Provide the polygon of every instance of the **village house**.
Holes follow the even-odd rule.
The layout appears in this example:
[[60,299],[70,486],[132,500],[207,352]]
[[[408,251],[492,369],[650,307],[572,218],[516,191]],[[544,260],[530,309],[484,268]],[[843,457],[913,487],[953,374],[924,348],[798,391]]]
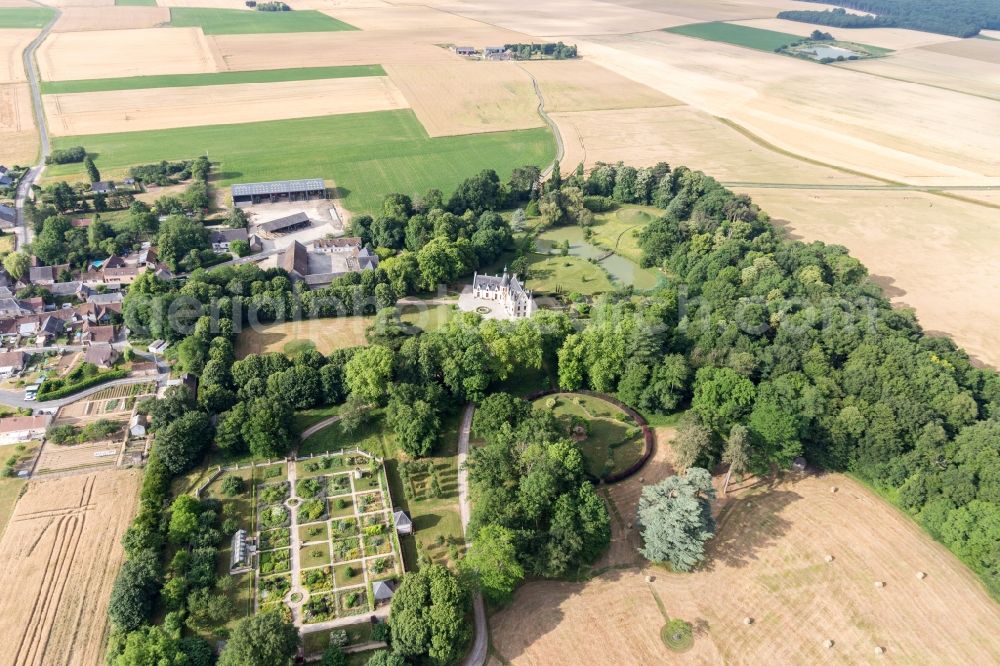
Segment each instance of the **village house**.
[[44,436],[46,429],[53,417],[49,415],[38,415],[34,416],[16,416],[0,418],[0,444],[8,444],[27,441],[34,439],[40,439]]
[[232,242],[241,241],[249,243],[249,236],[246,229],[232,228],[224,229],[212,230],[210,234],[210,241],[212,244],[212,249],[216,252],[229,252]]
[[117,362],[120,357],[120,353],[109,344],[91,344],[87,349],[84,356],[84,361],[100,368],[110,368]]
[[0,352],[0,378],[7,378],[18,375],[24,371],[28,361],[29,355],[24,352],[18,351],[12,351],[8,352]]
[[512,318],[523,318],[530,317],[535,311],[537,307],[530,291],[525,289],[515,274],[510,274],[505,266],[502,276],[495,276],[474,274],[473,283],[473,294],[474,298],[499,302],[508,316]]
[[4,204],[0,204],[0,228],[9,229],[16,225],[17,217],[16,209],[10,206]]
[[91,191],[95,194],[107,194],[115,192],[117,188],[114,181],[96,181],[91,184]]
[[33,266],[29,268],[29,281],[33,284],[48,286],[60,281],[59,276],[65,272],[69,273],[69,265],[66,264],[51,266]]
[[86,323],[83,328],[81,343],[85,345],[91,345],[112,344],[115,340],[117,336],[117,331],[115,325],[93,325]]

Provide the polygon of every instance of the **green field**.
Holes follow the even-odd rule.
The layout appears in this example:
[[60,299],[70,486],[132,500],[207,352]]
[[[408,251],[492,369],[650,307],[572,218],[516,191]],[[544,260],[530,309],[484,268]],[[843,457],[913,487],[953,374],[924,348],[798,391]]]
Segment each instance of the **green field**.
[[663,29],[667,32],[712,41],[722,42],[764,51],[773,51],[793,42],[806,38],[802,36],[721,22],[711,22],[677,26]]
[[379,65],[359,65],[353,66],[318,67],[230,72],[140,76],[117,78],[73,80],[66,81],[42,82],[40,91],[44,94],[61,94],[134,89],[185,87],[255,83],[264,83],[375,76],[385,76],[385,70]]
[[[55,149],[83,145],[96,156],[97,167],[109,174],[133,165],[191,158],[205,153],[219,165],[217,186],[234,183],[310,177],[322,177],[335,180],[347,208],[355,212],[375,211],[387,193],[417,194],[434,187],[448,192],[464,179],[486,168],[495,169],[502,178],[507,178],[514,167],[531,164],[545,167],[554,157],[554,143],[547,128],[446,137],[430,138],[411,110],[402,110],[253,123],[55,138]],[[65,178],[72,182],[83,179],[80,165],[53,165],[47,169],[47,178]]]
[[346,31],[357,28],[317,11],[310,10],[279,12],[249,11],[225,9],[190,8],[171,8],[171,25],[178,27],[200,27],[205,34],[245,34]]
[[42,28],[52,19],[55,13],[53,9],[38,7],[26,7],[6,8],[0,8],[0,28]]

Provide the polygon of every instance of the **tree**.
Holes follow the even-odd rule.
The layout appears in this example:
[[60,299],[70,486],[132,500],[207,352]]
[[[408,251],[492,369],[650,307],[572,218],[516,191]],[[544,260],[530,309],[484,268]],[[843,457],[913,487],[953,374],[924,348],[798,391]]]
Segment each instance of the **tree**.
[[136,631],[127,633],[115,632],[110,637],[107,663],[111,666],[149,666],[153,664],[160,666],[210,666],[212,659],[211,647],[200,637],[179,638],[176,631],[161,625],[142,626]]
[[90,155],[87,155],[84,159],[83,163],[91,183],[97,182],[101,180],[100,172],[99,171]]
[[242,437],[250,451],[256,457],[270,458],[285,455],[293,443],[292,426],[293,413],[289,404],[283,401],[270,398],[257,398],[247,405],[248,417],[241,430]]
[[753,383],[730,368],[721,368],[708,367],[699,369],[696,375],[692,408],[702,419],[704,423],[716,431],[724,431],[725,427],[745,415],[753,403],[756,393]]
[[378,650],[373,652],[365,663],[365,666],[406,666],[406,659],[399,653],[386,650]]
[[331,641],[328,645],[323,654],[321,666],[347,666],[347,656],[343,651],[342,646],[336,645]]
[[249,242],[244,240],[234,240],[230,245],[230,249],[233,254],[238,257],[244,257],[250,255],[251,249]]
[[443,665],[451,663],[458,657],[469,635],[469,629],[464,619],[468,604],[468,595],[457,576],[445,567],[437,564],[432,564],[414,572],[407,573],[393,597],[389,621],[393,648],[403,656],[418,659],[426,657],[430,663]]
[[462,561],[462,567],[474,576],[484,596],[493,603],[502,603],[508,599],[518,583],[524,576],[524,569],[517,560],[517,552],[513,542],[515,535],[513,531],[500,525],[486,525],[478,532],[466,556]]
[[174,544],[183,544],[190,541],[201,528],[199,517],[201,510],[200,502],[192,496],[187,494],[182,494],[175,499],[171,505],[169,526],[168,531],[170,539]]
[[671,445],[675,458],[676,465],[681,469],[686,469],[694,465],[696,461],[710,449],[713,439],[713,434],[711,430],[700,423],[696,417],[687,416],[682,419],[675,437]]
[[148,548],[137,553],[125,560],[112,588],[108,609],[109,620],[121,631],[128,632],[136,630],[148,619],[153,607],[153,603],[159,584],[159,562],[157,552]]
[[231,616],[233,609],[233,603],[227,595],[203,587],[195,590],[187,596],[187,606],[188,616],[186,622],[189,627],[194,630],[206,630],[224,623]]
[[285,621],[277,611],[267,611],[243,619],[237,624],[218,661],[218,666],[286,666],[291,664],[299,644],[299,635],[295,625]]
[[209,233],[201,222],[182,215],[170,215],[160,226],[157,238],[158,257],[176,271],[181,260],[188,256],[192,250],[201,250],[209,247]]
[[207,415],[201,412],[188,412],[157,432],[154,451],[171,473],[179,474],[191,468],[198,460],[211,439],[211,424]]
[[390,397],[386,410],[386,422],[393,430],[401,447],[411,456],[420,457],[428,455],[433,449],[439,436],[441,423],[436,402],[440,400],[440,391],[437,385],[430,385],[426,391],[412,384],[396,384],[390,390]]
[[722,455],[722,460],[729,465],[724,483],[723,494],[727,491],[731,476],[734,472],[741,476],[749,469],[750,461],[750,430],[741,424],[737,424],[732,427]]
[[655,562],[668,562],[674,570],[689,571],[704,558],[704,544],[714,535],[715,523],[711,515],[710,502],[715,496],[709,472],[701,468],[690,468],[681,476],[671,476],[658,484],[644,487],[639,501],[638,518],[641,525],[644,545],[641,551],[646,558]]
[[391,378],[394,360],[394,354],[390,349],[376,344],[357,351],[345,365],[345,383],[350,393],[369,403],[380,404],[384,402],[387,392],[387,387]]
[[30,265],[30,258],[25,252],[12,252],[3,258],[3,267],[13,279],[18,280],[27,275]]

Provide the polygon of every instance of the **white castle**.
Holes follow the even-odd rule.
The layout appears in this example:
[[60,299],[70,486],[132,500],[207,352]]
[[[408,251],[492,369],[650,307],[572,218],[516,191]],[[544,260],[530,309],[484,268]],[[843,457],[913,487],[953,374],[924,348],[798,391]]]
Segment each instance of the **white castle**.
[[503,276],[495,276],[474,274],[473,285],[473,296],[480,299],[497,301],[501,303],[510,318],[524,318],[529,317],[536,311],[536,305],[532,297],[531,291],[525,289],[516,275],[509,274],[505,265]]

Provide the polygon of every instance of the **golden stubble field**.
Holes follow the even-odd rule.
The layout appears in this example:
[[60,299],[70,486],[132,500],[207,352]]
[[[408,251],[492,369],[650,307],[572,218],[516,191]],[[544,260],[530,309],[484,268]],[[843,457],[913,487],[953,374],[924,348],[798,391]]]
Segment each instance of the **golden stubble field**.
[[53,31],[58,32],[133,29],[151,28],[170,22],[170,10],[165,7],[133,6],[114,6],[112,7],[66,7],[53,27]]
[[137,471],[108,471],[53,480],[30,482],[26,493],[19,501],[0,543],[0,560],[5,564],[0,570],[0,631],[0,666],[30,666],[48,664],[64,666],[91,666],[103,661],[107,629],[106,610],[111,588],[123,558],[123,550],[119,541],[134,512],[141,476]]
[[388,77],[356,77],[349,78],[250,84],[127,90],[51,95],[43,98],[50,129],[54,136],[80,135],[260,121],[401,109],[408,107],[407,100]]
[[534,128],[545,124],[537,112],[538,102],[529,75],[515,63],[503,62],[458,62],[426,64],[422,63],[385,65],[386,72],[400,89],[428,133],[432,137]]
[[[995,663],[1000,657],[1000,609],[965,567],[909,520],[857,483],[839,474],[785,481],[766,491],[732,493],[704,569],[688,574],[672,574],[659,567],[631,566],[639,561],[633,550],[639,535],[614,520],[612,553],[597,566],[621,565],[585,583],[532,582],[519,589],[511,605],[490,617],[492,647],[507,663],[535,665],[593,663],[595,656],[622,664],[694,664],[911,663],[944,664]],[[668,615],[689,621],[697,628],[693,649],[680,655],[667,650],[658,636],[664,622],[652,591],[660,595]],[[630,482],[635,487],[610,490],[624,521],[633,521],[639,483]],[[660,450],[641,474],[649,484],[671,472]],[[923,581],[916,577],[918,570],[928,573]],[[828,639],[835,643],[829,650],[822,645]],[[744,625],[743,618],[753,617],[753,625]]]

